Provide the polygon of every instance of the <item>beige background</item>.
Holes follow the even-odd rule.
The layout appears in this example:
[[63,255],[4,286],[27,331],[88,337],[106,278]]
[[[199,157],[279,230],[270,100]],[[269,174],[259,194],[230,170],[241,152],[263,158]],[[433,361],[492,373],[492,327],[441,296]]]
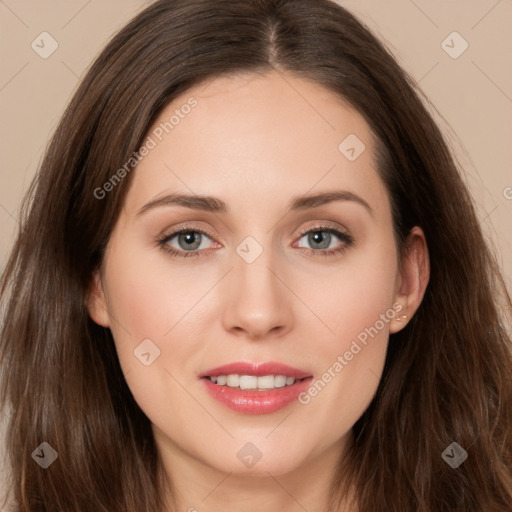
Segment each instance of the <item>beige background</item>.
[[[512,291],[512,230],[510,226],[512,211],[512,69],[510,57],[512,53],[512,0],[348,0],[339,2],[360,17],[388,46],[402,65],[416,80],[435,108],[430,107],[463,166],[466,180],[475,199],[483,228],[496,249],[508,286]],[[149,2],[140,0],[0,0],[0,148],[1,154],[0,179],[0,265],[2,269],[14,239],[20,202],[37,168],[50,135],[84,72],[110,37]],[[58,43],[57,51],[44,60],[30,46],[42,32],[48,32]],[[442,42],[456,30],[470,46],[455,60],[442,48]],[[446,41],[452,52],[462,48],[463,40],[451,37]]]

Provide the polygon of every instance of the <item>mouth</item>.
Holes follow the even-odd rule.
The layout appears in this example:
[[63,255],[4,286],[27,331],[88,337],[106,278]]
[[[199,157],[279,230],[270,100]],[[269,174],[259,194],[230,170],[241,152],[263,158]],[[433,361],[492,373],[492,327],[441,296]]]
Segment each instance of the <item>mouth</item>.
[[199,375],[210,395],[219,402],[232,410],[247,414],[266,414],[278,411],[290,404],[297,399],[298,395],[308,387],[313,378],[312,374],[305,371],[275,362],[258,364],[254,363],[238,362],[205,371]]

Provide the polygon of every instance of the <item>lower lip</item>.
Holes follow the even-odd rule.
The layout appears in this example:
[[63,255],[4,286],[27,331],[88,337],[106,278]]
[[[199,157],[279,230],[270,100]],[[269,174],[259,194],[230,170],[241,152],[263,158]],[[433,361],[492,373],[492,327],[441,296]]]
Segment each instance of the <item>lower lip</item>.
[[261,391],[247,390],[243,390],[215,384],[207,378],[202,378],[210,395],[224,405],[237,412],[248,414],[267,414],[275,412],[284,408],[298,398],[299,394],[303,392],[309,387],[312,377],[308,377],[290,386]]

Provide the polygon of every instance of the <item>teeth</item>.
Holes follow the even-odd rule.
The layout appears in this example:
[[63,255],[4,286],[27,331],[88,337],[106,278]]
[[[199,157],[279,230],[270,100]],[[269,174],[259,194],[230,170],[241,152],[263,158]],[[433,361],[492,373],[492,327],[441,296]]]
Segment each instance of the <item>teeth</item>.
[[275,375],[257,376],[245,375],[232,374],[228,375],[223,375],[210,378],[212,382],[218,385],[226,385],[233,388],[238,388],[242,390],[268,390],[293,385],[296,380],[294,377],[288,377],[281,375]]
[[239,377],[239,385],[241,390],[254,389],[258,388],[258,377],[255,376],[243,375]]
[[226,381],[227,386],[232,387],[238,387],[240,384],[240,379],[239,375],[235,374],[232,374],[227,376],[227,383]]
[[288,379],[290,379],[290,380],[289,384],[293,384],[295,380],[293,377],[286,377],[281,375],[277,375],[279,376],[274,377],[274,386],[277,388],[284,387],[288,384]]
[[264,376],[258,377],[257,387],[260,389],[272,389],[276,387],[282,387],[281,383],[282,379],[279,378],[284,376],[275,376],[268,375],[270,376]]

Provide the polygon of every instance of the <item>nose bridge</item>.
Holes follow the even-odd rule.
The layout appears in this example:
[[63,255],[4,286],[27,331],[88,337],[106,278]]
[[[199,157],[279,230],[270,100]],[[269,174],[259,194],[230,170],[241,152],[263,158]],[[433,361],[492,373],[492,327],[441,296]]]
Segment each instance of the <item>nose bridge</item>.
[[258,337],[265,336],[270,330],[282,330],[289,326],[291,319],[291,313],[289,301],[287,300],[285,287],[278,277],[280,271],[276,270],[278,256],[272,251],[270,238],[265,238],[266,243],[257,241],[255,237],[248,236],[237,246],[232,276],[229,295],[224,314],[225,327],[230,330],[244,330],[252,337]]
[[267,301],[267,303],[275,301],[280,293],[279,286],[279,282],[275,276],[276,256],[273,252],[270,239],[267,237],[264,242],[260,243],[253,236],[248,236],[239,244],[236,250],[238,257],[235,264],[235,279],[237,283],[238,292]]

